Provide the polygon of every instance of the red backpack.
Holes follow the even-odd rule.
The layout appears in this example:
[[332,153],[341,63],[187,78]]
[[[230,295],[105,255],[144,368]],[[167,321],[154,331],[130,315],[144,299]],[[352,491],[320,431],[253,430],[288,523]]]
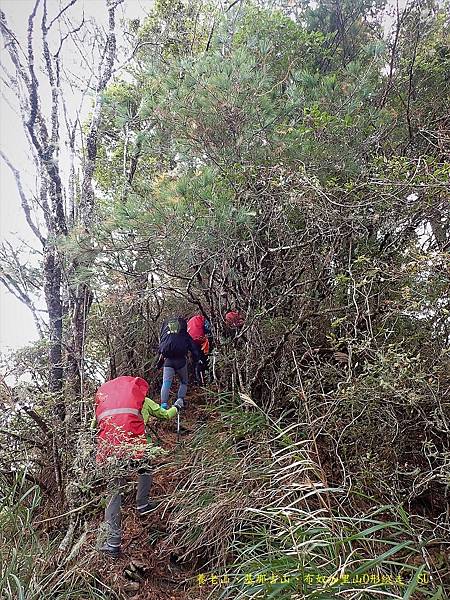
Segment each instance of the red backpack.
[[244,317],[237,311],[230,311],[226,313],[225,317],[225,321],[228,327],[233,328],[241,328],[244,324]]
[[107,458],[113,456],[119,458],[142,458],[146,442],[145,427],[141,411],[149,386],[145,380],[138,377],[120,376],[103,384],[97,391],[95,401],[96,420],[100,430],[98,442],[97,462],[101,463]]
[[202,315],[195,315],[188,321],[187,328],[188,333],[193,340],[195,342],[200,345],[206,338],[205,333],[205,317]]

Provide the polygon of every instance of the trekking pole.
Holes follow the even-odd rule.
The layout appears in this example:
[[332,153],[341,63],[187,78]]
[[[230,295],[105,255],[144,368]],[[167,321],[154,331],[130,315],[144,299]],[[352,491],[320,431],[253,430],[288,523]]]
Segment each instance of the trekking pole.
[[177,443],[181,442],[180,441],[180,412],[181,411],[177,410]]
[[213,349],[212,356],[212,373],[213,381],[216,381],[216,373],[215,369],[216,363],[216,353],[215,349]]

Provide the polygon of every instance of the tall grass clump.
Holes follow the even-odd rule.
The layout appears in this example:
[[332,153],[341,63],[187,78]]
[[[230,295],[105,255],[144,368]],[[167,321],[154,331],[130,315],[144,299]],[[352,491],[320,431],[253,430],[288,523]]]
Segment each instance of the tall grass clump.
[[111,600],[119,597],[91,573],[83,560],[73,560],[74,556],[63,556],[57,550],[63,536],[60,532],[46,534],[42,528],[42,522],[38,519],[42,499],[39,487],[26,480],[26,470],[0,476],[0,600]]
[[307,436],[307,424],[295,420],[294,414],[272,417],[241,395],[244,405],[230,398],[216,399],[209,422],[200,428],[190,449],[179,460],[180,481],[170,501],[172,508],[171,532],[168,542],[179,555],[196,563],[198,572],[206,576],[202,582],[212,598],[253,598],[310,599],[355,598],[369,600],[381,598],[410,599],[445,598],[443,573],[434,567],[427,547],[438,539],[431,523],[408,514],[400,504],[383,504],[363,491],[329,483],[331,479],[320,461],[320,442]]

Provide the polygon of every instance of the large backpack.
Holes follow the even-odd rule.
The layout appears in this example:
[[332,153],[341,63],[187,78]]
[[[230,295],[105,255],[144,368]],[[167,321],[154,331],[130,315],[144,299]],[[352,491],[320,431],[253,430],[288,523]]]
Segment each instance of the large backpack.
[[206,328],[205,326],[208,322],[203,315],[195,315],[188,321],[187,325],[187,329],[188,333],[193,340],[200,345],[205,339],[206,335]]
[[137,460],[143,457],[146,441],[144,421],[141,412],[142,407],[149,387],[147,382],[140,377],[120,376],[103,384],[97,391],[95,399],[96,418],[99,428],[99,434],[96,459],[98,463],[102,463],[110,457],[127,459],[131,457]]
[[230,311],[226,313],[225,317],[225,321],[227,326],[232,329],[240,329],[244,324],[245,320],[242,314],[237,311]]
[[166,358],[180,358],[186,356],[189,349],[189,338],[187,332],[187,323],[185,319],[178,317],[174,317],[165,320],[161,326],[160,337],[159,352]]

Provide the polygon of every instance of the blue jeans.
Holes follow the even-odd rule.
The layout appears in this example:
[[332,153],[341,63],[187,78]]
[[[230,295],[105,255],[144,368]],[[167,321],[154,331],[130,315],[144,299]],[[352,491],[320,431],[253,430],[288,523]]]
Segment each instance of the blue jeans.
[[163,367],[163,381],[161,389],[161,404],[168,403],[170,390],[174,376],[177,374],[180,379],[180,383],[177,397],[184,400],[187,390],[188,378],[187,363],[183,367],[179,369],[175,369],[172,367]]

